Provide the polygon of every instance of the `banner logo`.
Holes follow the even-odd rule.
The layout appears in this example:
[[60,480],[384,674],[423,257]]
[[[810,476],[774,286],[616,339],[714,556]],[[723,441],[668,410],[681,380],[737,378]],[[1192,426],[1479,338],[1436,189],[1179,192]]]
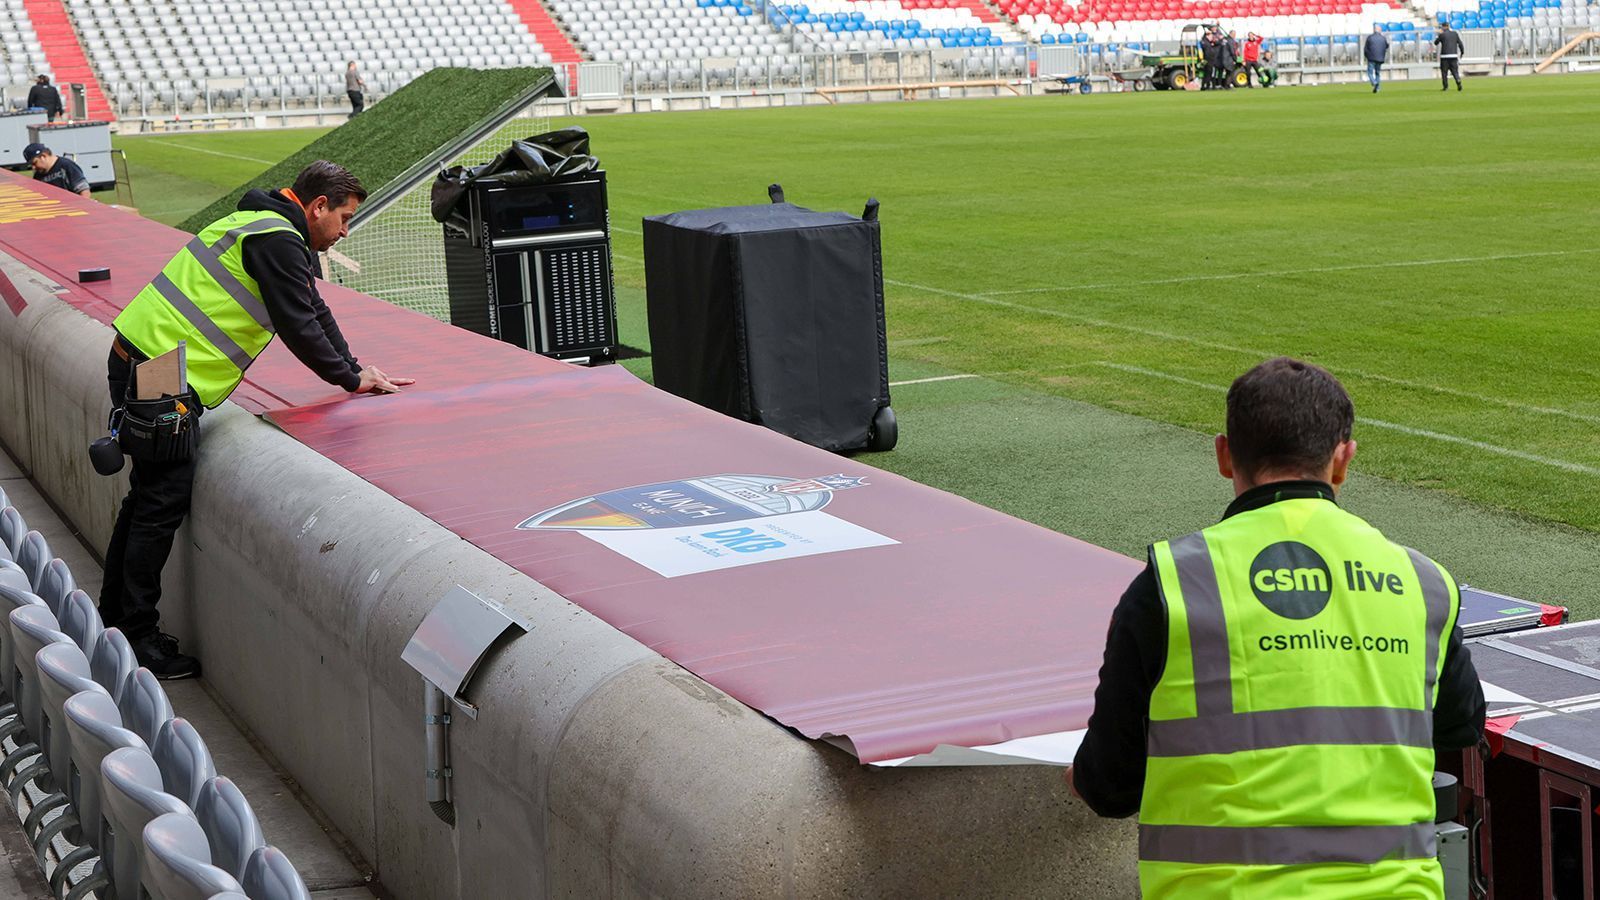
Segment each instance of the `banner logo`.
[[835,492],[868,486],[864,478],[838,474],[805,479],[764,475],[726,474],[628,487],[574,500],[533,515],[517,526],[517,530],[606,531],[628,531],[688,527],[715,528],[723,524],[820,510],[829,504]]

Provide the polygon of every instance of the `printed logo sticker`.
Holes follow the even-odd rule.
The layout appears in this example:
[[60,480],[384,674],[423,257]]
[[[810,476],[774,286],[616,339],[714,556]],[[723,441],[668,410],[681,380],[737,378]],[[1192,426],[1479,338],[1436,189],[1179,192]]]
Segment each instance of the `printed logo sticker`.
[[1320,613],[1330,601],[1332,581],[1327,563],[1316,550],[1300,542],[1286,541],[1269,545],[1257,554],[1250,567],[1250,583],[1258,600],[1277,615],[1292,619],[1308,619]]
[[837,492],[869,486],[864,478],[840,474],[801,479],[767,475],[724,474],[617,489],[568,502],[529,517],[516,528],[526,531],[574,531],[669,578],[763,562],[898,543],[892,539],[822,512]]

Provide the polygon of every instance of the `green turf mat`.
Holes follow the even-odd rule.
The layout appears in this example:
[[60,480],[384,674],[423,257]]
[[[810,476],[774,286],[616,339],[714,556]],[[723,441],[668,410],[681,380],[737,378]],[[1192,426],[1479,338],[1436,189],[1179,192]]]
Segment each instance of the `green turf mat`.
[[318,159],[329,159],[349,168],[369,189],[375,191],[431,153],[447,145],[550,76],[549,68],[490,69],[440,68],[424,74],[357,117],[291,155],[262,174],[239,186],[187,219],[179,226],[193,233],[234,210],[240,197],[250,188],[261,185],[288,186],[304,166]]

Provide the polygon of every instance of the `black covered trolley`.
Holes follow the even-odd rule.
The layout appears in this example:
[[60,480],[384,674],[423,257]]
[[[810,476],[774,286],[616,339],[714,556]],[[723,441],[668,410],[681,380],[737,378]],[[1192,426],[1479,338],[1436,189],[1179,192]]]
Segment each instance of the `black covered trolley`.
[[829,451],[890,450],[899,437],[889,394],[880,232],[875,199],[860,218],[839,212],[817,212],[784,202],[781,187],[769,188],[772,204],[679,212],[645,219],[643,233],[653,371],[656,386],[706,407],[749,421]]

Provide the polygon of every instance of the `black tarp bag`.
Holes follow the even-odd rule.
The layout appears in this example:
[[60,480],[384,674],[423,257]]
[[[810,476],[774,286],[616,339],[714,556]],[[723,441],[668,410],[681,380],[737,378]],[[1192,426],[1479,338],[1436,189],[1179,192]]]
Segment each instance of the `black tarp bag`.
[[462,231],[466,231],[466,210],[458,208],[469,186],[481,178],[493,177],[497,182],[509,186],[537,185],[599,169],[599,160],[589,153],[589,136],[583,128],[571,127],[515,141],[489,163],[472,167],[456,165],[442,170],[433,185],[431,192],[431,214],[436,221],[449,225],[454,219]]

